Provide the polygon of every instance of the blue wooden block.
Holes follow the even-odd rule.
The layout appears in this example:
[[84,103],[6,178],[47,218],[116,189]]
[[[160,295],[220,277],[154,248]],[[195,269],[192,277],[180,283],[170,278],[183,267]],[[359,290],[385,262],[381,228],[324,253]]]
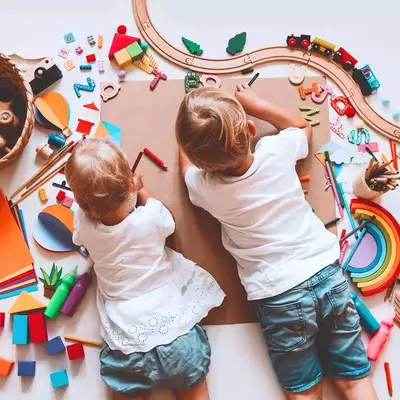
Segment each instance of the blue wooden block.
[[69,383],[68,377],[67,373],[65,369],[58,371],[51,374],[50,375],[51,382],[54,389],[64,386],[68,385]]
[[55,354],[60,352],[65,351],[65,346],[60,336],[58,336],[54,338],[45,343],[46,348],[48,352],[51,356]]
[[72,33],[68,33],[64,35],[64,40],[66,44],[67,44],[71,43],[75,41],[73,33],[71,32]]
[[28,339],[28,316],[26,315],[14,315],[13,320],[13,339],[12,343],[18,345],[24,345],[28,344],[29,340]]
[[31,376],[31,377],[35,376],[36,365],[36,361],[19,361],[18,364],[18,376],[25,377]]

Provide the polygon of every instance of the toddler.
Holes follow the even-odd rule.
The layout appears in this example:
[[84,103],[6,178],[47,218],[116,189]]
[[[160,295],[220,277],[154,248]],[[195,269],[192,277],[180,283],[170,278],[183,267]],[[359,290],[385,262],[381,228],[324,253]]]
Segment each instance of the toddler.
[[[245,84],[237,85],[235,99],[214,88],[203,88],[195,90],[186,95],[180,107],[176,124],[176,134],[180,149],[180,165],[192,203],[206,210],[221,222],[223,244],[236,260],[240,278],[250,300],[254,303],[275,371],[288,399],[322,399],[322,375],[333,378],[345,398],[353,400],[377,400],[369,375],[370,366],[360,334],[359,317],[350,298],[347,282],[338,263],[339,249],[337,238],[325,228],[305,199],[295,168],[297,161],[306,157],[312,134],[311,128],[303,118],[261,99]],[[260,138],[252,154],[250,140],[256,136],[255,122],[246,119],[246,113],[272,124],[281,133]]]
[[170,388],[175,391],[177,399],[208,400],[209,396],[205,378],[208,372],[210,361],[210,346],[205,331],[199,323],[211,309],[222,304],[224,294],[211,275],[178,253],[165,246],[165,239],[175,231],[174,219],[168,209],[144,189],[141,178],[131,172],[127,158],[115,144],[87,138],[76,149],[68,160],[66,167],[66,177],[79,207],[75,214],[73,242],[85,246],[93,262],[98,284],[97,303],[101,321],[101,335],[106,343],[100,353],[101,377],[109,387],[123,395],[133,396],[138,400],[147,398],[150,391],[155,388]]

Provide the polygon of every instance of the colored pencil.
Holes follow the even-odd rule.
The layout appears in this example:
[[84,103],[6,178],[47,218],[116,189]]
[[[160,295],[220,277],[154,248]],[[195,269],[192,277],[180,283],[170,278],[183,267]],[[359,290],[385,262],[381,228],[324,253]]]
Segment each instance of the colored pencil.
[[261,73],[256,73],[253,78],[252,78],[248,84],[249,87],[253,84],[260,74]]
[[349,254],[346,259],[342,265],[342,269],[343,273],[346,271],[349,264],[351,260],[362,241],[366,233],[366,228],[363,228],[360,232],[359,236]]
[[11,200],[24,189],[31,186],[53,166],[60,160],[79,143],[82,139],[77,142],[71,141],[56,153],[52,155],[46,163],[27,181],[14,192],[10,197]]
[[166,171],[168,167],[167,166],[162,160],[151,151],[147,148],[144,148],[143,152],[148,156],[157,164]]
[[342,239],[346,234],[346,229],[342,229],[341,236],[340,234],[340,239]]
[[363,228],[371,222],[376,219],[375,215],[373,215],[357,227],[351,231],[346,235],[342,237],[339,241],[339,243],[341,243],[348,238]]
[[100,347],[102,347],[104,343],[102,342],[94,341],[80,338],[71,336],[64,336],[64,339],[70,341],[78,342],[84,344]]
[[15,202],[13,204],[11,207],[15,207],[16,206],[22,201],[28,197],[40,187],[46,183],[52,178],[59,173],[60,170],[65,167],[67,161],[64,161],[63,163],[57,166],[54,170],[50,172],[39,180],[37,183],[24,192],[22,194],[20,198]]
[[345,240],[340,248],[340,253],[338,261],[340,265],[341,264],[343,260],[349,244],[348,240]]
[[335,186],[338,194],[339,202],[340,200],[340,204],[344,209],[344,201],[343,196],[340,192],[338,188],[338,184],[336,176],[333,168],[332,163],[330,159],[330,156],[328,151],[325,151],[324,154],[325,154],[326,162],[328,162],[329,169],[331,173],[333,180],[333,182],[331,179],[331,184]]
[[332,173],[329,162],[326,160],[325,162],[326,168],[331,184],[333,192],[341,218],[344,216],[344,213],[342,205],[341,205],[337,189]]
[[[344,193],[343,187],[341,183],[338,183],[338,189],[341,194],[342,192],[342,195],[344,202],[345,209],[351,225],[354,230],[357,226],[355,222],[354,218],[350,210],[350,208],[346,199],[346,197]],[[355,233],[356,240],[357,239],[359,234],[357,230]]]
[[135,173],[137,167],[144,153],[143,151],[140,151],[132,168],[132,173]]
[[393,394],[392,380],[391,379],[390,364],[387,362],[385,362],[384,365],[386,377],[387,384],[388,390],[389,395],[392,396]]
[[398,170],[397,155],[397,147],[395,142],[391,139],[389,141],[391,153],[393,163],[393,167],[397,170]]
[[325,225],[325,228],[328,228],[334,225],[339,221],[340,221],[341,218],[338,217],[334,219],[330,221],[329,221],[323,225]]
[[366,150],[371,156],[373,160],[378,161],[377,157],[375,156],[373,152],[372,152],[368,146],[365,147]]

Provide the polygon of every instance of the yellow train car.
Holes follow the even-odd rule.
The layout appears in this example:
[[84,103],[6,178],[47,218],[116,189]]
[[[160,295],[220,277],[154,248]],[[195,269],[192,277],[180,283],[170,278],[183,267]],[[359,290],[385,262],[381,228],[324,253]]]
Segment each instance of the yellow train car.
[[324,40],[317,37],[315,37],[312,43],[312,51],[316,51],[323,55],[327,56],[328,57],[332,55],[335,51],[335,45],[329,42]]

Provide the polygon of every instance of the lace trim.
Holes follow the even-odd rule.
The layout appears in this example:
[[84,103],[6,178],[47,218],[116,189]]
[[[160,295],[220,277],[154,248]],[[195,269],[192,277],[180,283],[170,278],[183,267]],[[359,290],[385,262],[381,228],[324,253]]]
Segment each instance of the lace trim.
[[128,327],[126,332],[119,327],[115,325],[112,321],[108,321],[103,324],[104,329],[108,337],[116,344],[126,347],[145,345],[150,339],[159,335],[166,336],[174,327],[186,328],[189,323],[193,323],[193,319],[209,312],[210,305],[215,306],[215,299],[221,297],[222,290],[212,276],[208,275],[200,286],[195,289],[193,299],[191,303],[169,312],[165,315],[153,316],[148,319],[146,324],[137,325],[133,324]]

